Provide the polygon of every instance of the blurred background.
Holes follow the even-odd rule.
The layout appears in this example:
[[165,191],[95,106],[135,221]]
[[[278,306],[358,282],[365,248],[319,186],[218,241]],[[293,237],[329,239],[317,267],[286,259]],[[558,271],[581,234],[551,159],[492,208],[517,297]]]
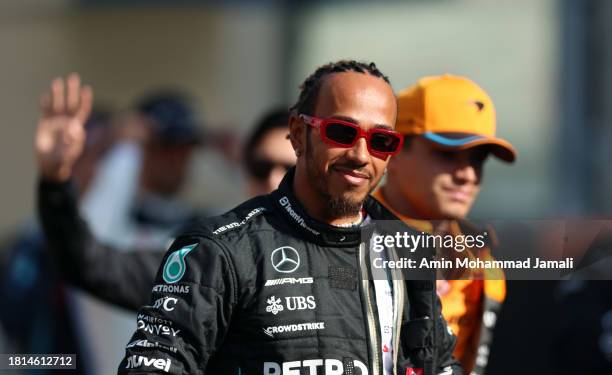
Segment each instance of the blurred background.
[[[492,160],[487,164],[483,189],[472,216],[479,219],[539,219],[560,215],[605,215],[612,210],[612,174],[608,169],[612,154],[612,108],[607,102],[612,95],[612,2],[605,0],[514,0],[298,1],[247,1],[45,0],[4,0],[0,2],[0,109],[2,124],[0,140],[2,181],[0,232],[8,240],[34,214],[36,175],[32,146],[38,115],[38,98],[52,78],[76,71],[94,88],[96,105],[114,112],[132,108],[146,93],[166,87],[189,94],[205,134],[214,134],[216,148],[206,147],[197,150],[189,168],[189,179],[180,195],[188,204],[215,213],[232,207],[246,198],[245,179],[237,165],[235,149],[261,115],[272,107],[291,104],[297,97],[299,83],[320,64],[343,58],[373,60],[390,79],[395,91],[412,84],[422,76],[449,73],[468,76],[487,90],[497,107],[498,135],[514,143],[520,156],[512,167]],[[509,284],[509,296],[498,325],[488,374],[548,374],[556,355],[552,341],[556,328],[549,317],[556,314],[553,302],[556,285],[549,282],[516,282]],[[93,301],[80,301],[84,372],[95,374],[114,373],[134,325],[133,313],[112,311],[132,328],[101,318],[109,307]],[[612,357],[612,344],[603,345]]]

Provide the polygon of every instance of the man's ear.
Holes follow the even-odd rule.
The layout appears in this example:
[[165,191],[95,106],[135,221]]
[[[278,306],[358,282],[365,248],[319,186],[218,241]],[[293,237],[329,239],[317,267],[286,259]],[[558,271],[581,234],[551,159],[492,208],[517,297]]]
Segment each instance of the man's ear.
[[306,133],[304,124],[302,120],[297,116],[292,114],[289,120],[289,138],[296,155],[297,156],[304,154],[305,144],[306,138],[305,140]]

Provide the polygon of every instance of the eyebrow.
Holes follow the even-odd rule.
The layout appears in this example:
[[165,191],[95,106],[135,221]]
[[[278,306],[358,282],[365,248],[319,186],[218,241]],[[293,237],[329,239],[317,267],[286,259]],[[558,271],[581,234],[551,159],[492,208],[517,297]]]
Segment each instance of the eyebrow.
[[[353,123],[359,125],[359,121],[349,116],[339,115],[335,115],[330,117],[332,119],[336,119],[345,121]],[[376,124],[375,123],[374,128],[389,130],[395,130],[391,126],[384,124]]]

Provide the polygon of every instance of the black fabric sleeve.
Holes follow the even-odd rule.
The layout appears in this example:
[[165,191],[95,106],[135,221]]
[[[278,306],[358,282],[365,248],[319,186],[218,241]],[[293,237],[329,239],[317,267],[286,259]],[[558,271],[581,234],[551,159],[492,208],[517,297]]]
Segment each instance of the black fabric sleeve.
[[464,371],[459,362],[453,355],[456,343],[456,337],[448,326],[446,321],[441,312],[441,302],[438,296],[436,294],[436,323],[437,327],[436,331],[437,339],[437,354],[435,370],[435,374],[454,375],[463,375]]
[[39,218],[46,238],[51,255],[56,261],[63,278],[72,285],[79,288],[108,303],[132,310],[136,310],[147,302],[156,272],[163,257],[163,249],[156,251],[122,251],[101,243],[94,238],[84,220],[80,217],[75,190],[71,182],[57,183],[40,180],[38,187],[37,198]]
[[410,375],[463,375],[463,370],[459,363],[453,356],[456,339],[449,329],[445,320],[441,313],[441,302],[435,291],[435,280],[406,280],[406,287],[408,298],[411,302],[408,313],[404,314],[400,335],[400,354],[398,362],[398,373]]
[[139,310],[137,320],[137,329],[126,348],[126,354],[119,366],[119,374],[148,373],[192,374],[204,374],[211,357],[222,345],[228,332],[232,315],[238,300],[236,273],[226,249],[211,238],[190,235],[179,237],[171,247],[158,273],[149,304]]

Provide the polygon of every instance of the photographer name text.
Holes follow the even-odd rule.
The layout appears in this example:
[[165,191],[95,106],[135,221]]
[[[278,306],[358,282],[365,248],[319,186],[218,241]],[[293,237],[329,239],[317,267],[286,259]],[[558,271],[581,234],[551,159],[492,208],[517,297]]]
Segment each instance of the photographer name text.
[[419,261],[414,259],[402,258],[395,260],[386,260],[381,257],[373,258],[373,267],[381,269],[425,269],[423,268],[432,269],[501,269],[573,269],[574,265],[574,258],[565,258],[561,260],[546,260],[539,258],[528,258],[524,260],[483,260],[479,258],[457,258],[450,260],[443,258],[435,260],[424,258]]

